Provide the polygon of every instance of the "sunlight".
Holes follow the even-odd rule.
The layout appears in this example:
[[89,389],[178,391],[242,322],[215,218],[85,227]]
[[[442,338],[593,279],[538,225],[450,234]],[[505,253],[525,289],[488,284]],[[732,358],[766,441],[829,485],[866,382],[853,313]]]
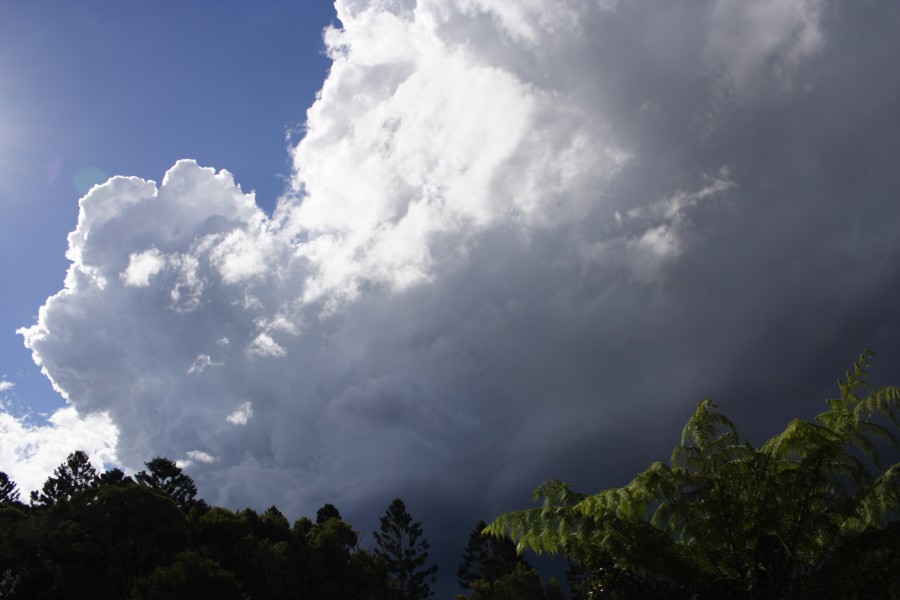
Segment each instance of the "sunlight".
[[21,112],[12,108],[12,104],[0,88],[0,184],[5,190],[14,181],[26,175],[25,162],[22,158],[29,152],[29,148],[33,146],[29,140],[28,127],[24,125]]

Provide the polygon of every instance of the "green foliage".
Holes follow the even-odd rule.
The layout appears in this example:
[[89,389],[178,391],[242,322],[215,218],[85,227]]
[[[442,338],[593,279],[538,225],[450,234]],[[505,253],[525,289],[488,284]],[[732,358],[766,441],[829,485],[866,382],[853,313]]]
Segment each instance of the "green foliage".
[[194,551],[188,551],[178,555],[172,564],[158,568],[147,576],[137,579],[129,598],[133,600],[194,600],[198,598],[214,598],[218,600],[242,600],[246,598],[241,591],[240,585],[233,574],[224,569],[214,561]]
[[[543,584],[538,574],[530,567],[520,564],[511,571],[492,580],[481,579],[471,582],[469,600],[545,600]],[[464,600],[465,596],[457,596],[456,597]]]
[[173,499],[182,511],[186,511],[190,509],[194,502],[197,492],[196,486],[191,478],[187,475],[172,460],[162,457],[158,457],[144,464],[148,470],[139,472],[135,477],[138,483],[147,486],[164,494]]
[[9,478],[5,472],[0,472],[0,505],[19,503],[19,491],[16,483]]
[[101,473],[97,484],[107,486],[123,486],[134,483],[133,479],[125,474],[120,468],[114,468]]
[[56,468],[53,476],[49,477],[44,484],[40,493],[36,491],[32,492],[31,499],[32,504],[48,506],[67,501],[78,492],[84,489],[95,487],[98,483],[98,476],[87,455],[84,451],[79,450],[69,455],[65,463]]
[[402,500],[398,498],[391,503],[384,516],[380,517],[380,531],[373,532],[377,545],[375,552],[376,557],[381,560],[403,596],[404,600],[421,600],[431,597],[433,593],[430,586],[434,583],[437,565],[427,566],[429,544],[422,534],[421,524],[413,521]]
[[152,568],[169,563],[178,552],[187,548],[189,540],[185,519],[172,500],[154,491],[133,484],[129,485],[102,486],[85,497],[77,497],[72,501],[78,504],[72,515],[91,543],[91,558],[109,591],[115,590],[118,597],[126,596],[135,577],[146,575]]
[[320,524],[303,517],[291,528],[286,517],[274,505],[260,514],[249,508],[242,511],[211,508],[193,496],[192,483],[171,461],[151,461],[137,483],[116,468],[98,477],[92,475],[86,457],[75,453],[59,468],[44,491],[44,500],[31,506],[13,502],[0,503],[0,598],[21,598],[113,600],[124,598],[264,598],[270,600],[401,600],[381,560],[357,547],[358,537],[350,525],[342,520],[335,508]]
[[18,576],[10,569],[7,569],[0,574],[0,600],[11,600],[17,597],[17,591],[19,580]]
[[546,600],[566,600],[566,596],[560,583],[557,579],[551,577],[545,585],[545,596]]
[[565,600],[566,597],[558,581],[551,579],[545,587],[539,575],[524,559],[517,551],[516,546],[509,538],[488,535],[485,531],[487,524],[480,520],[471,533],[463,554],[463,560],[457,572],[459,584],[468,594],[455,594],[456,600],[502,600],[506,599],[537,600]]
[[323,524],[330,519],[336,519],[340,520],[342,518],[338,509],[333,504],[327,503],[317,510],[316,519],[316,524]]
[[869,600],[879,598],[900,598],[900,521],[895,521],[883,529],[866,531],[859,535],[847,539],[835,552],[829,561],[829,567],[817,574],[816,588],[823,598],[832,598],[844,600]]
[[285,542],[290,539],[290,523],[277,507],[273,505],[268,508],[260,518],[256,531],[256,535],[272,543]]
[[457,575],[460,586],[464,589],[469,589],[472,583],[480,580],[488,582],[494,581],[512,572],[519,566],[528,566],[522,557],[517,553],[515,544],[508,538],[485,535],[483,531],[487,526],[484,521],[479,521],[471,533],[463,554],[463,561],[458,568]]
[[878,444],[896,447],[897,408],[900,401],[900,387],[871,388],[866,370],[871,351],[865,352],[839,385],[840,397],[827,401],[828,410],[813,421],[792,420],[784,431],[756,448],[739,435],[735,426],[708,400],[701,401],[686,425],[669,463],[655,462],[625,486],[587,495],[573,492],[567,484],[552,480],[541,485],[533,496],[542,506],[502,515],[486,528],[493,535],[509,534],[522,549],[566,555],[588,569],[591,592],[606,597],[734,597],[771,598],[827,594],[828,573],[840,568],[837,550],[884,529],[900,508],[899,463],[883,468]]

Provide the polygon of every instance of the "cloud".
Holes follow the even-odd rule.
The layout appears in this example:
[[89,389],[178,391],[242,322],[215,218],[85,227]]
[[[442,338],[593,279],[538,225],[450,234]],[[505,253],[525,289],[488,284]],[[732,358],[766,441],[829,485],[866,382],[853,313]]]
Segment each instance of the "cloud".
[[[180,160],[159,183],[120,176],[94,188],[81,201],[77,227],[69,238],[70,267],[64,289],[43,304],[36,325],[20,330],[37,363],[82,415],[105,411],[119,430],[117,458],[132,469],[158,454],[182,458],[209,501],[234,506],[276,504],[308,515],[324,502],[336,502],[347,516],[377,514],[396,495],[421,500],[422,519],[445,523],[446,544],[480,518],[526,503],[530,489],[546,477],[561,477],[588,489],[623,483],[649,460],[664,456],[695,401],[711,395],[753,435],[769,433],[787,417],[813,414],[829,383],[868,344],[893,360],[900,356],[900,317],[882,301],[900,290],[896,155],[898,82],[885,77],[892,55],[866,39],[900,40],[898,21],[848,4],[832,19],[821,2],[608,3],[462,0],[371,2],[337,1],[342,28],[324,33],[332,69],[308,115],[306,136],[292,149],[293,186],[268,216],[228,173]],[[790,81],[810,82],[814,95],[786,84]],[[453,504],[453,518],[437,514]]]
[[145,287],[149,285],[150,279],[164,269],[166,265],[166,260],[155,247],[140,253],[134,253],[130,257],[128,266],[124,272],[120,274],[120,278],[126,285],[140,287]]
[[22,498],[25,502],[31,490],[39,489],[58,466],[63,463],[71,452],[81,449],[88,453],[95,468],[102,471],[105,465],[111,466],[117,464],[116,446],[118,430],[106,414],[79,415],[74,407],[69,406],[58,410],[49,417],[46,425],[36,425],[28,416],[18,417],[0,408],[0,434],[4,442],[0,445],[0,468],[16,482],[22,494]]
[[218,459],[217,457],[206,452],[197,450],[196,450],[186,452],[186,458],[176,461],[177,466],[182,469],[189,469],[196,464],[206,464],[215,463]]
[[228,415],[226,419],[229,423],[236,425],[246,425],[252,416],[253,416],[252,403],[248,401],[241,404],[235,411]]
[[15,387],[15,383],[4,380],[0,380],[0,392],[5,392],[11,390]]
[[715,0],[710,11],[710,32],[704,49],[708,60],[723,70],[729,85],[742,92],[759,79],[764,77],[773,79],[780,85],[790,86],[800,64],[818,54],[825,43],[822,20],[828,4],[825,0],[766,0],[750,3],[733,0]]
[[223,366],[224,363],[214,362],[209,354],[198,354],[193,363],[187,372],[187,374],[202,373],[206,368],[213,367]]

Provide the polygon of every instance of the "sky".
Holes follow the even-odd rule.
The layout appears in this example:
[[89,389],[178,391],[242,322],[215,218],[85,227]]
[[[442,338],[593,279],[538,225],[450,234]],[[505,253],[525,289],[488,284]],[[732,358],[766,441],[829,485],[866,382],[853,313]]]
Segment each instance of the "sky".
[[625,484],[650,461],[667,458],[696,402],[710,396],[757,443],[780,430],[791,417],[812,418],[836,392],[835,382],[865,347],[872,347],[874,383],[896,384],[900,354],[900,110],[900,6],[890,0],[645,0],[341,0],[329,3],[0,2],[0,242],[3,292],[0,314],[0,466],[24,489],[36,488],[69,451],[83,447],[98,464],[118,464],[132,472],[158,454],[180,461],[209,502],[236,508],[278,505],[292,519],[331,501],[362,531],[399,495],[422,524],[449,581],[473,523],[528,504],[530,493],[543,479],[560,478],[587,492]]

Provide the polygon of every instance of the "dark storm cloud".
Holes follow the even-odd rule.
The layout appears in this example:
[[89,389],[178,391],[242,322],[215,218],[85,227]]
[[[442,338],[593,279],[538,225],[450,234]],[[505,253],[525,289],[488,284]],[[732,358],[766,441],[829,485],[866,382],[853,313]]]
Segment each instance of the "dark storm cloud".
[[79,410],[107,410],[120,431],[118,455],[132,469],[154,453],[188,460],[209,501],[236,506],[278,504],[295,516],[334,501],[357,526],[367,530],[393,497],[403,496],[441,555],[448,580],[472,523],[527,504],[529,491],[548,476],[570,480],[586,491],[624,483],[651,460],[665,458],[697,400],[711,395],[751,438],[770,435],[790,417],[815,415],[833,382],[867,344],[876,348],[875,375],[891,379],[900,358],[900,317],[893,301],[900,287],[899,81],[890,69],[900,49],[900,12],[893,3],[798,0],[618,3],[521,3],[435,0],[410,3],[338,2],[344,29],[326,34],[334,66],[309,119],[309,133],[294,151],[296,192],[268,219],[222,175],[182,162],[165,178],[156,200],[118,179],[84,198],[67,289],[49,301],[25,339],[50,376]]

